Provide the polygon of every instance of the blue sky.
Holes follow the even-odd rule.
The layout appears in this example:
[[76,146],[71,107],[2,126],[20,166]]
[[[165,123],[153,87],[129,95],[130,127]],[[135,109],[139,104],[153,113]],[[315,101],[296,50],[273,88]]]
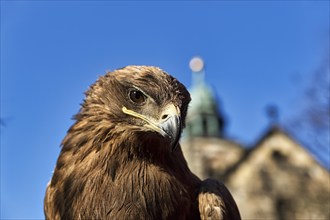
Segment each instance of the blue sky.
[[43,219],[43,198],[46,185],[50,178],[60,149],[60,143],[72,122],[71,117],[79,110],[83,97],[83,92],[101,75],[106,71],[133,64],[158,66],[176,77],[189,87],[191,83],[191,72],[188,66],[189,60],[196,55],[202,56],[206,64],[206,79],[215,89],[221,104],[221,110],[229,120],[226,129],[227,135],[246,145],[253,144],[265,130],[269,123],[264,110],[268,104],[276,104],[280,110],[280,120],[284,121],[295,116],[299,110],[299,99],[312,74],[322,61],[326,50],[325,42],[329,40],[329,1],[323,1],[220,1],[193,1],[166,2],[104,1],[1,1],[1,118],[4,122],[1,126],[1,219]]

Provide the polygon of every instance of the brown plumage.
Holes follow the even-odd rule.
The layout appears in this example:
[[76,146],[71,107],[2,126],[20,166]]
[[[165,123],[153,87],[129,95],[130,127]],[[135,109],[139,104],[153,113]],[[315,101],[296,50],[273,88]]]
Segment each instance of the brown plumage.
[[129,66],[101,76],[97,81],[86,93],[86,97],[79,112],[75,117],[75,123],[69,130],[62,143],[62,147],[52,179],[47,188],[44,204],[44,208],[46,219],[177,219],[240,219],[237,207],[231,195],[224,185],[217,181],[209,179],[202,181],[190,171],[184,158],[178,142],[186,116],[190,95],[184,86],[177,80],[160,69],[155,67],[139,66]]

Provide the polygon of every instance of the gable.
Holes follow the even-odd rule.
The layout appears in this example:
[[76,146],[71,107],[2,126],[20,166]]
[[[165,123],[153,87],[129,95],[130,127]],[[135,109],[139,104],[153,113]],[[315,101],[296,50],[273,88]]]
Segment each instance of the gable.
[[330,214],[329,208],[330,192],[330,179],[329,172],[319,165],[309,153],[281,130],[277,129],[269,132],[259,141],[257,145],[244,159],[231,174],[226,182],[238,204],[243,218],[257,218],[296,219],[309,217],[312,218],[322,218],[326,219]]

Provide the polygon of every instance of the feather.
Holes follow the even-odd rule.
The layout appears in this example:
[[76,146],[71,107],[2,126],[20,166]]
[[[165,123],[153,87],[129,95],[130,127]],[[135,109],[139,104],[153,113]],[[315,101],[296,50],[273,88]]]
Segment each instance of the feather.
[[233,198],[228,190],[224,184],[214,179],[207,179],[202,181],[199,192],[198,197],[199,208],[200,216],[202,220],[211,220],[215,219],[228,220],[240,220],[240,215],[237,206]]

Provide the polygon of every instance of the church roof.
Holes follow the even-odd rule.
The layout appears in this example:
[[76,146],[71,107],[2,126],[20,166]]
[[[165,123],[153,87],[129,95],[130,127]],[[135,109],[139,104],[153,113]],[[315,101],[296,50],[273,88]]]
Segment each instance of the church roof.
[[[261,154],[258,152],[264,152],[258,149],[267,147],[272,146],[272,148],[268,150],[273,152],[272,157],[276,157],[280,151],[280,153],[285,152],[286,156],[287,154],[298,155],[303,155],[299,158],[305,157],[303,158],[308,158],[309,163],[322,167],[322,169],[325,169],[321,164],[317,162],[315,158],[304,148],[291,137],[288,132],[286,132],[280,125],[272,124],[266,131],[256,143],[251,148],[247,149],[245,153],[237,164],[227,170],[226,175],[225,173],[226,178],[230,178],[232,174],[251,158],[255,158],[257,154]],[[273,141],[270,145],[269,142],[273,136],[274,137],[277,136],[281,136],[287,141],[293,142],[289,144],[281,142],[275,142]],[[298,157],[293,157],[291,162],[297,163],[296,161],[300,161]],[[266,160],[271,155],[261,155]],[[306,161],[305,159],[303,165]]]

